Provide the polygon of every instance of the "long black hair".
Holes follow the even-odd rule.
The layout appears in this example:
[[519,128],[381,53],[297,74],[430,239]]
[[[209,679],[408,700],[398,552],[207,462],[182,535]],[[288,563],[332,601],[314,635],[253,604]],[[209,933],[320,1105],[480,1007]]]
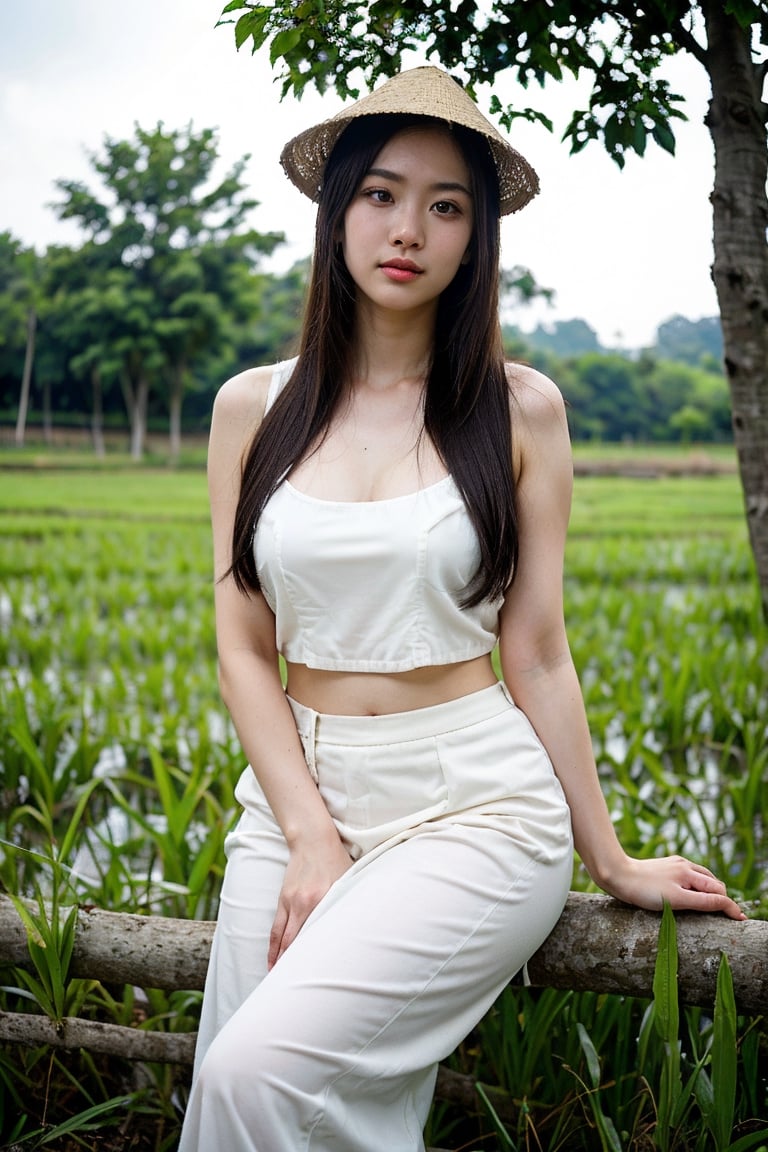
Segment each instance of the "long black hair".
[[[519,548],[512,457],[509,387],[506,376],[498,312],[499,258],[499,193],[495,168],[487,141],[478,133],[453,124],[450,129],[470,172],[474,222],[469,258],[439,298],[433,352],[425,386],[424,429],[462,495],[479,541],[480,564],[463,595],[462,604],[467,607],[501,596],[513,576]],[[317,216],[314,256],[296,368],[260,425],[244,459],[240,494],[234,522],[231,572],[239,589],[245,593],[259,588],[253,546],[255,527],[264,507],[290,468],[300,461],[327,428],[352,372],[350,334],[354,331],[355,285],[346,267],[339,241],[346,210],[379,152],[395,133],[413,126],[447,127],[444,121],[420,116],[395,114],[360,117],[352,121],[339,138],[327,162]]]

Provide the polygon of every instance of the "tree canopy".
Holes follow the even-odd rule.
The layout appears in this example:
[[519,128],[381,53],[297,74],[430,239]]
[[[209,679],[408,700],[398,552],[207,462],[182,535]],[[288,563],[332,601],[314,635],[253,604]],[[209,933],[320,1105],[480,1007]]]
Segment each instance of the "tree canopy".
[[212,180],[218,153],[216,135],[213,129],[166,130],[160,123],[151,131],[136,126],[133,140],[105,139],[103,152],[89,157],[102,188],[96,193],[81,181],[58,180],[61,199],[55,207],[60,218],[74,220],[86,236],[82,248],[70,257],[62,250],[49,261],[51,317],[76,351],[71,368],[90,375],[93,388],[103,377],[118,378],[131,419],[133,455],[141,455],[145,435],[150,389],[161,378],[166,385],[170,414],[172,455],[179,453],[182,399],[191,366],[221,346],[234,324],[256,306],[259,283],[252,274],[260,258],[274,249],[283,236],[256,232],[247,222],[256,202],[248,198],[242,176],[247,156],[219,181]]

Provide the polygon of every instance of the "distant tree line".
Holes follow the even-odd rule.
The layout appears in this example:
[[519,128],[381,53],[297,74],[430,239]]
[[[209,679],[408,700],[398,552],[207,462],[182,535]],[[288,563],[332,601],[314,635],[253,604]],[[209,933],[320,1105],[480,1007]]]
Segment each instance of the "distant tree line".
[[[54,245],[41,254],[0,232],[0,422],[13,427],[19,444],[33,421],[49,437],[55,425],[89,426],[96,452],[103,452],[108,429],[124,431],[135,457],[142,456],[149,427],[168,433],[171,457],[179,455],[182,434],[207,431],[213,396],[222,379],[252,364],[268,363],[290,353],[298,330],[309,263],[307,258],[281,274],[265,272],[262,261],[284,240],[282,234],[255,232],[246,222],[255,202],[247,197],[242,175],[247,156],[218,182],[212,177],[218,154],[215,131],[166,130],[161,123],[148,132],[137,126],[133,140],[105,139],[103,152],[89,157],[101,188],[95,193],[81,182],[59,180],[57,216],[76,222],[83,237],[78,247]],[[677,316],[660,327],[656,346],[633,357],[604,349],[584,320],[561,321],[524,334],[511,324],[503,327],[508,354],[540,367],[559,382],[568,400],[574,438],[607,440],[723,440],[731,437],[729,392],[720,367],[722,348],[718,318],[694,321]],[[501,286],[505,314],[536,296],[552,297],[525,268],[504,271]]]
[[248,198],[242,177],[247,155],[221,180],[213,178],[218,151],[215,131],[167,130],[160,124],[150,132],[136,126],[133,140],[105,139],[103,153],[89,158],[101,185],[96,193],[81,182],[58,180],[57,216],[74,221],[84,238],[78,247],[51,246],[42,255],[25,248],[8,233],[0,234],[0,411],[16,414],[16,440],[23,442],[31,401],[42,415],[44,428],[89,414],[96,451],[103,451],[105,428],[118,422],[129,427],[132,455],[142,456],[148,424],[162,419],[169,431],[171,455],[179,455],[184,398],[188,423],[206,420],[214,378],[237,368],[242,358],[262,353],[252,324],[275,285],[260,269],[260,263],[283,239],[282,234],[256,232],[246,221],[256,202]]
[[529,334],[509,325],[504,327],[507,352],[533,364],[556,380],[568,401],[571,431],[574,439],[609,441],[730,441],[732,437],[730,394],[721,366],[723,345],[717,316],[693,321],[677,315],[659,327],[655,345],[630,356],[602,347],[594,330],[582,319],[557,322],[550,326],[539,325]]

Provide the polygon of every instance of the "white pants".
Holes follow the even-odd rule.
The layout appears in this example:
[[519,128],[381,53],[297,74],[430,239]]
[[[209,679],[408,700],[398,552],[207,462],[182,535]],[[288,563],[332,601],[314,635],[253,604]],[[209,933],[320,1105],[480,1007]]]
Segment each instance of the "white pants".
[[548,757],[525,716],[515,707],[503,683],[459,700],[394,716],[348,717],[320,715],[292,702],[309,769],[355,862],[325,896],[271,972],[266,971],[268,939],[289,852],[250,767],[235,790],[244,811],[226,846],[228,860],[204,999],[193,1086],[178,1152],[420,1152],[438,1063],[453,1050],[490,1007],[502,989],[545,939],[561,914],[573,874],[570,813]]

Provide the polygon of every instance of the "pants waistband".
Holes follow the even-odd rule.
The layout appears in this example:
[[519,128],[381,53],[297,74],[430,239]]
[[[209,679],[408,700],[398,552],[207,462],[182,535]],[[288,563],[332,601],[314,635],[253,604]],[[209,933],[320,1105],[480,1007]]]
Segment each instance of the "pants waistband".
[[352,716],[320,713],[288,697],[300,736],[332,744],[357,746],[391,744],[437,736],[487,720],[513,707],[514,703],[505,685],[499,681],[497,684],[459,698],[428,707],[401,712],[370,716]]

